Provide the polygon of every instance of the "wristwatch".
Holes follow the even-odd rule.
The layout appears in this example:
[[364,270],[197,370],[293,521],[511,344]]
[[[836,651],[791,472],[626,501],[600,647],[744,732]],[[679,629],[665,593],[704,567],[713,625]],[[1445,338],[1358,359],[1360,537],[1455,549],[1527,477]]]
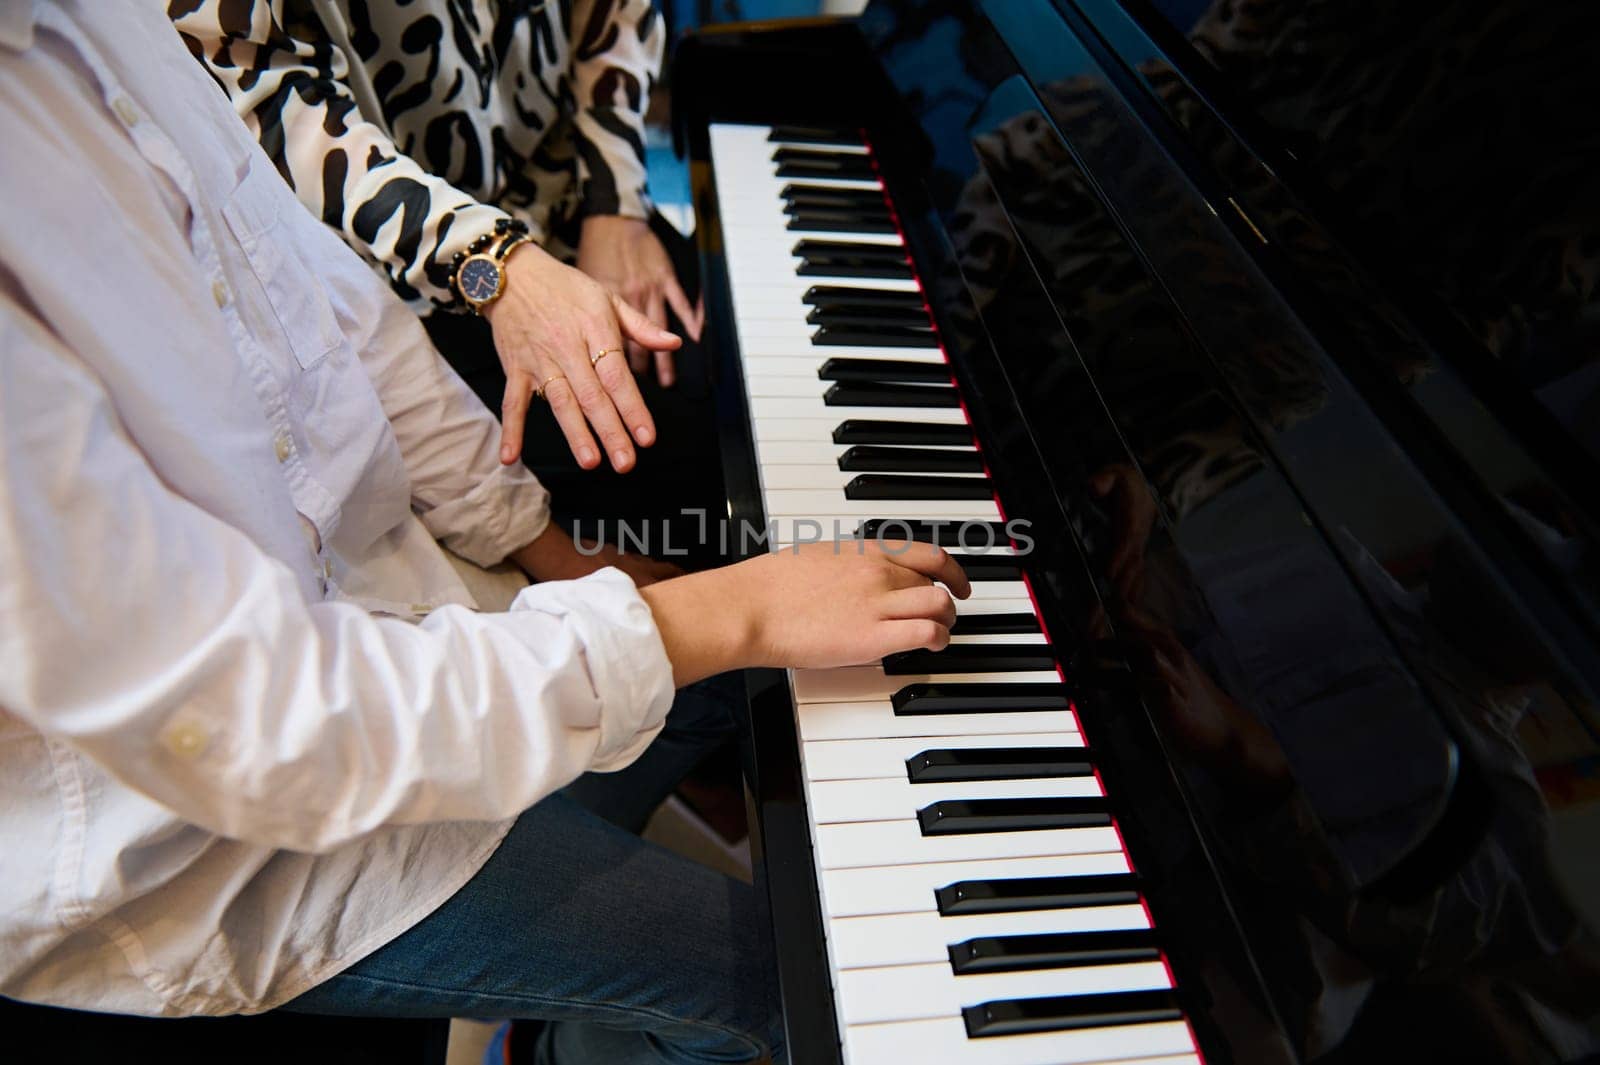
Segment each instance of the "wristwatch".
[[473,312],[481,315],[488,306],[503,293],[506,282],[505,261],[518,245],[529,241],[527,224],[517,220],[501,219],[496,222],[494,232],[477,237],[465,252],[459,252],[453,257],[449,280],[450,286],[458,298]]

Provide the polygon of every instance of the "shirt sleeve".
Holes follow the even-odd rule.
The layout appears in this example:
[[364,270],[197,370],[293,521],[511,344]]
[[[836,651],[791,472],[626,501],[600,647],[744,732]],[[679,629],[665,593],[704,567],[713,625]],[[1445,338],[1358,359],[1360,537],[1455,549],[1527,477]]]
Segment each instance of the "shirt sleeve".
[[326,227],[298,208],[283,214],[298,256],[326,289],[342,333],[350,340],[373,384],[397,441],[411,486],[413,508],[431,535],[461,557],[482,566],[495,565],[542,533],[550,521],[549,494],[524,465],[503,466],[499,461],[500,423],[442,358],[416,316]]
[[578,106],[574,121],[583,213],[647,218],[653,210],[648,196],[645,148],[645,112],[661,68],[666,30],[651,0],[578,0],[573,9],[572,79]]
[[384,271],[398,295],[408,301],[426,299],[438,306],[455,306],[455,295],[447,283],[451,258],[509,215],[470,196],[405,156],[381,127],[363,118],[350,84],[347,59],[317,23],[287,20],[282,1],[173,0],[168,10],[187,47],[221,85],[236,110],[306,207]]
[[127,436],[99,379],[8,296],[0,310],[0,706],[47,738],[80,750],[129,786],[197,825],[231,838],[311,853],[331,849],[384,825],[509,818],[591,768],[617,768],[638,754],[658,729],[672,698],[671,668],[649,609],[625,575],[609,569],[579,581],[530,587],[504,615],[441,608],[419,625],[369,615],[348,603],[307,603],[287,566],[262,552],[248,535],[173,492]]

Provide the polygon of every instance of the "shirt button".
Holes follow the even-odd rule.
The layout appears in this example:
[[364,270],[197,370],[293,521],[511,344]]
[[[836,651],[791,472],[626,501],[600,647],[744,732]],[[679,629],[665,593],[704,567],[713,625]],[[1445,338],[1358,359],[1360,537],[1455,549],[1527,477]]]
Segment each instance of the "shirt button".
[[426,603],[412,603],[410,606],[410,612],[417,617],[423,617],[428,615],[432,609],[431,605]]
[[211,290],[216,304],[219,308],[225,307],[228,302],[229,298],[229,291],[227,287],[221,279],[215,279]]
[[330,559],[324,559],[322,566],[322,575],[326,580],[331,580],[333,575],[333,568]]
[[163,739],[166,746],[173,754],[186,759],[192,759],[203,753],[208,744],[208,737],[203,727],[191,722],[179,722],[167,729]]
[[286,462],[291,452],[292,444],[289,433],[280,431],[275,438],[274,445],[276,458],[281,463]]
[[121,121],[127,126],[131,127],[136,125],[140,120],[141,116],[136,106],[131,99],[126,96],[120,96],[112,104],[113,109]]

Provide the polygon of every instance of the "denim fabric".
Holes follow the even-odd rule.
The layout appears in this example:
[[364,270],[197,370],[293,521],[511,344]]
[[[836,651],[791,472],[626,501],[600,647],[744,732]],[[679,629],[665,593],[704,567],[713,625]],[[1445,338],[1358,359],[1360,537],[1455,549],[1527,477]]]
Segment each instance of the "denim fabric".
[[426,919],[381,949],[286,1006],[295,1011],[356,1016],[519,1018],[550,1020],[538,1043],[538,1065],[685,1065],[782,1057],[782,1028],[758,905],[753,888],[638,838],[620,825],[638,825],[697,759],[734,728],[732,687],[721,679],[681,691],[662,734],[641,759],[620,773],[587,775],[566,792],[541,801],[521,816],[493,857],[469,884]]

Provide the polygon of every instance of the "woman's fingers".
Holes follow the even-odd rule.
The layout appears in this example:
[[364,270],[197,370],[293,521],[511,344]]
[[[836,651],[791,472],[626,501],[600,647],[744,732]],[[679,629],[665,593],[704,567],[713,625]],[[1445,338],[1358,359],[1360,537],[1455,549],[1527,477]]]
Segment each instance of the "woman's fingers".
[[[613,332],[589,335],[589,350],[580,354],[581,366],[575,366],[568,376],[577,402],[597,436],[613,467],[620,473],[633,468],[635,454],[629,428],[649,421],[649,416],[624,358],[620,357],[621,339]],[[591,358],[603,351],[610,352],[591,363]]]
[[683,344],[681,338],[662,327],[657,326],[625,300],[613,293],[611,301],[617,322],[623,335],[652,350],[675,350]]
[[[675,359],[672,351],[662,350],[653,353],[655,369],[658,382],[662,387],[671,387],[675,382]],[[645,305],[645,312],[651,321],[664,328],[667,321],[666,304],[660,292],[656,291],[651,293]]]
[[[593,368],[599,383],[631,437],[640,446],[651,446],[656,440],[656,429],[651,415],[626,360],[614,352],[598,359]],[[593,343],[595,353],[605,350],[621,348],[622,342],[612,325],[604,335],[610,339]]]
[[595,469],[600,463],[600,457],[583,411],[570,384],[564,376],[544,385],[544,396],[566,439],[573,454],[582,469]]
[[[665,300],[670,305],[690,337],[696,341],[700,340],[703,323],[703,308],[691,304],[675,276],[669,276],[662,287]],[[665,326],[665,314],[659,321]]]
[[510,465],[516,462],[520,454],[529,402],[534,384],[526,374],[513,370],[507,377],[502,403],[500,460],[503,465]]

